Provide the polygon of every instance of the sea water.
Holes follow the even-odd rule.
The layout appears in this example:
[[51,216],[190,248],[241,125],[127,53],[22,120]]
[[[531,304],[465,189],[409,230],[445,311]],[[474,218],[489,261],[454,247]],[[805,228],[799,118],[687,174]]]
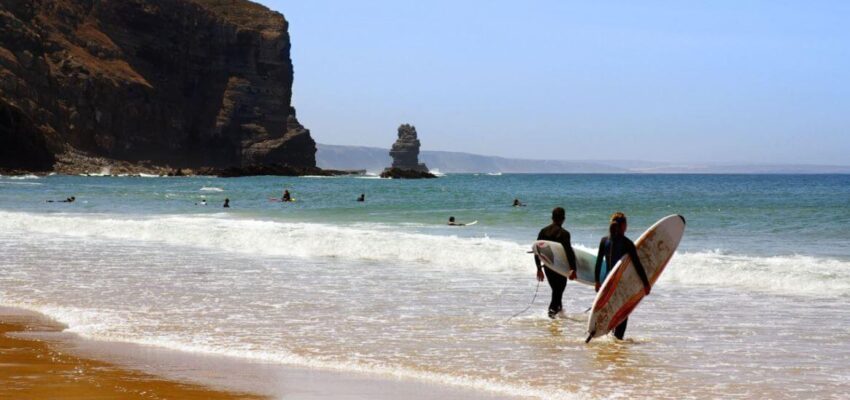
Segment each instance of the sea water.
[[[39,310],[67,324],[70,331],[95,340],[131,342],[274,363],[415,379],[533,398],[843,398],[850,388],[850,175],[450,175],[433,180],[404,181],[359,177],[148,178],[48,176],[0,177],[0,304]],[[629,236],[635,239],[656,220],[678,212],[689,222],[681,246],[652,292],[631,316],[624,343],[603,337],[585,345],[586,313],[594,298],[593,288],[570,282],[565,293],[566,314],[553,322],[545,316],[550,290],[544,282],[530,311],[508,320],[528,305],[538,288],[529,246],[555,206],[565,206],[574,247],[594,252],[614,210],[629,215]],[[461,222],[480,221],[469,227],[447,227],[449,215]],[[275,202],[287,188],[297,202]],[[75,203],[47,203],[75,196]],[[516,197],[528,206],[510,207]],[[363,192],[366,202],[354,201]],[[229,197],[230,209],[220,206]]]

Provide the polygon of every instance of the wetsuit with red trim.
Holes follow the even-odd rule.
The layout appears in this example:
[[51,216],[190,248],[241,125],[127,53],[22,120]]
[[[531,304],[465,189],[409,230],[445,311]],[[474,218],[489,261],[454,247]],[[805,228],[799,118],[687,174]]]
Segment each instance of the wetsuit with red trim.
[[[595,282],[601,285],[604,281],[607,275],[621,258],[628,254],[641,280],[646,287],[650,286],[646,272],[637,254],[635,245],[630,239],[624,236],[615,237],[611,239],[606,236],[601,239],[599,246],[595,268]],[[622,340],[627,326],[628,318],[615,328],[614,333],[615,337]],[[609,267],[606,270],[606,276],[600,276],[601,272],[601,263],[604,258]]]

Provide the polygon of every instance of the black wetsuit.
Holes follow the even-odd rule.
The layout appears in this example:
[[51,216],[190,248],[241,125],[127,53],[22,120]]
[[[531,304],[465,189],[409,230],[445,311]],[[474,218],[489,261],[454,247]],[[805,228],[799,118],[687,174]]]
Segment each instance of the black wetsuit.
[[[601,239],[599,246],[595,268],[595,281],[601,284],[611,270],[621,258],[628,254],[632,261],[640,278],[646,287],[650,285],[644,268],[636,252],[636,248],[633,242],[628,238],[624,236],[617,237],[610,239],[606,236]],[[615,337],[622,340],[627,326],[628,318],[615,328],[614,333]],[[607,264],[606,276],[600,276],[601,272],[601,262],[604,258]]]
[[[552,224],[543,228],[539,233],[537,240],[546,240],[560,243],[564,248],[571,271],[576,269],[576,257],[572,247],[570,233],[558,225]],[[552,298],[548,309],[550,318],[554,318],[555,314],[562,310],[562,296],[567,283],[567,278],[551,269],[547,267],[543,266],[547,280],[552,290]],[[538,258],[535,257],[536,264],[541,265]]]

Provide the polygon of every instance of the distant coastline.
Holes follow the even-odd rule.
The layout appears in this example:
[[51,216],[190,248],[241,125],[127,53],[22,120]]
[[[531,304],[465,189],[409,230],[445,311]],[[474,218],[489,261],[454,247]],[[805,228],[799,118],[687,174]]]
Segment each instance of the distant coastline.
[[[695,163],[691,164],[627,160],[543,160],[510,158],[459,152],[422,150],[419,158],[433,170],[438,170],[442,173],[638,173],[681,174],[850,174],[850,165],[772,164]],[[317,144],[316,162],[318,167],[325,169],[348,170],[354,169],[378,172],[391,163],[388,149],[364,146]]]

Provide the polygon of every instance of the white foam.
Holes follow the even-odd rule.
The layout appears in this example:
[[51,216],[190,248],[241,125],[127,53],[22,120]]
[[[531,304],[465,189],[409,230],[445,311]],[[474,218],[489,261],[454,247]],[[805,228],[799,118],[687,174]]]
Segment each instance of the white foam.
[[[427,265],[437,269],[454,270],[458,269],[497,273],[527,273],[533,258],[526,253],[531,244],[481,237],[460,237],[444,235],[398,232],[399,227],[375,225],[335,226],[312,223],[295,223],[234,218],[226,215],[166,216],[139,218],[106,215],[40,214],[0,212],[0,230],[23,233],[36,232],[75,237],[94,237],[153,242],[220,250],[252,255],[282,256],[304,258],[323,258]],[[661,278],[663,283],[735,288],[784,294],[829,297],[850,296],[850,261],[801,255],[769,257],[732,255],[709,251],[676,253]],[[594,253],[594,249],[574,244],[578,248]]]
[[203,187],[199,190],[202,191],[219,192],[223,192],[224,190],[224,189],[216,187]]
[[32,174],[26,174],[28,175],[12,176],[8,177],[8,179],[17,180],[19,180],[40,179],[40,177]]
[[743,289],[793,295],[809,295],[822,297],[850,296],[850,262],[831,258],[824,258],[800,255],[765,257],[758,257],[724,254],[718,251],[709,252],[681,252],[676,254],[662,276],[661,281],[720,287],[734,287]]
[[93,237],[160,242],[176,245],[216,249],[247,254],[309,258],[337,258],[345,260],[421,263],[447,269],[470,268],[494,272],[508,272],[528,269],[532,257],[526,254],[527,246],[513,242],[486,238],[470,238],[394,232],[389,229],[370,229],[307,223],[289,223],[209,216],[172,216],[132,219],[109,215],[36,214],[0,212],[0,229],[37,232],[76,237]]
[[109,328],[116,326],[132,326],[134,321],[127,320],[120,315],[84,309],[56,306],[37,306],[4,301],[4,305],[37,311],[69,326],[66,331],[93,340],[130,343],[153,346],[179,351],[233,357],[264,362],[334,371],[368,373],[398,379],[411,379],[445,385],[467,388],[525,398],[564,400],[584,399],[589,397],[574,393],[533,387],[528,385],[511,384],[496,380],[476,377],[461,373],[457,375],[446,374],[395,366],[389,364],[334,360],[302,356],[280,349],[272,351],[257,350],[256,346],[234,343],[228,348],[194,343],[184,335],[164,336],[113,334]]

